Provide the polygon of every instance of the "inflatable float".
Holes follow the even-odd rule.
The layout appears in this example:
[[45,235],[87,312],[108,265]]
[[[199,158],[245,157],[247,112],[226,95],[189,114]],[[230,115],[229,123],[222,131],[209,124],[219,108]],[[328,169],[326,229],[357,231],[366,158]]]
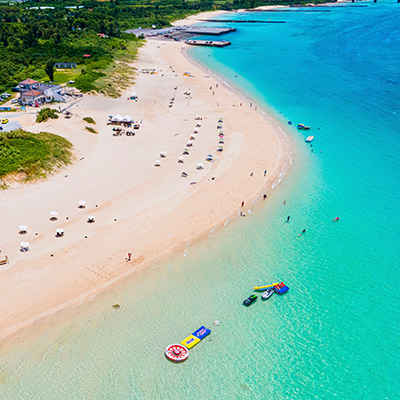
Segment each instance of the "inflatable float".
[[274,287],[275,292],[277,292],[279,294],[283,294],[285,293],[290,289],[282,282],[280,283],[275,286]]
[[275,283],[273,283],[260,286],[258,286],[254,287],[254,290],[263,290],[274,287],[275,286],[279,284],[279,282]]
[[187,359],[189,355],[189,350],[197,344],[203,339],[211,333],[211,329],[202,326],[178,344],[173,344],[167,347],[165,354],[168,359],[174,362],[179,362],[183,361]]
[[183,361],[187,359],[189,355],[189,350],[184,346],[180,344],[172,344],[167,347],[165,351],[165,354],[168,359],[174,362],[179,362]]

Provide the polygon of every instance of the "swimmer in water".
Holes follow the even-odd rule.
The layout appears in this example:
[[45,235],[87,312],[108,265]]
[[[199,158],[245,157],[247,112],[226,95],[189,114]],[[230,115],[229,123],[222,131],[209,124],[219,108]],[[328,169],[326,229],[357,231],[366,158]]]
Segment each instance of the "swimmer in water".
[[289,222],[290,218],[290,216],[288,216],[286,222]]

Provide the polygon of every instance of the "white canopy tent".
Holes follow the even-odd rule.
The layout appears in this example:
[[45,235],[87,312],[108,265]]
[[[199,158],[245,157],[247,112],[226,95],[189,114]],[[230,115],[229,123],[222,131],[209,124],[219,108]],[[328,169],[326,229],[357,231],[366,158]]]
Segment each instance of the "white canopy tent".
[[112,117],[111,121],[114,122],[121,122],[122,118],[122,116],[118,114],[116,115],[113,117]]
[[132,120],[131,116],[127,115],[125,115],[125,116],[121,118],[120,122],[128,123],[132,121]]
[[78,203],[78,207],[81,208],[85,208],[86,206],[86,201],[82,200],[81,199]]

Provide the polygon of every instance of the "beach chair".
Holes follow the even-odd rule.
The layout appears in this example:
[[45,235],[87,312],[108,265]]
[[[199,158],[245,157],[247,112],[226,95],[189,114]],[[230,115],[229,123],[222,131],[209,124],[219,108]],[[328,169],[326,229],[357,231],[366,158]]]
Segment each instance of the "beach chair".
[[4,265],[8,264],[8,258],[7,256],[3,256],[0,260],[0,265]]

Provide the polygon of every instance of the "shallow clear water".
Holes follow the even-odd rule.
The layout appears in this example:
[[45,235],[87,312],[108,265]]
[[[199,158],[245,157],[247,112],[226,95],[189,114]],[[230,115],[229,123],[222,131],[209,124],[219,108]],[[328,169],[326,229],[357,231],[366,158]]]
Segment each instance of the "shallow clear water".
[[[191,55],[223,76],[229,84],[241,88],[254,103],[273,112],[283,125],[287,120],[312,126],[311,132],[302,133],[287,124],[287,129],[300,146],[290,174],[251,217],[228,223],[225,228],[196,243],[189,243],[184,251],[154,265],[99,295],[73,313],[65,311],[62,323],[51,323],[44,333],[39,326],[26,333],[9,349],[2,347],[0,358],[0,399],[190,399],[196,397],[223,399],[298,399],[395,399],[400,397],[398,373],[400,366],[399,230],[400,60],[400,4],[376,3],[365,7],[333,8],[327,13],[250,13],[250,19],[285,19],[287,24],[236,24],[239,31],[226,37],[233,45],[223,49],[195,48]],[[211,326],[214,320],[221,320],[220,326],[212,326],[212,334],[194,348],[185,364],[174,365],[166,361],[162,352],[168,344],[180,341],[201,325]],[[283,279],[291,288],[283,297],[276,295],[264,303],[260,299],[246,310],[241,304],[255,284]],[[312,148],[303,141],[308,133],[316,136]],[[224,18],[246,19],[249,15],[237,13]],[[113,303],[121,304],[120,311],[110,308]],[[339,222],[331,222],[336,215],[341,217]],[[290,215],[290,223],[283,222]]]

